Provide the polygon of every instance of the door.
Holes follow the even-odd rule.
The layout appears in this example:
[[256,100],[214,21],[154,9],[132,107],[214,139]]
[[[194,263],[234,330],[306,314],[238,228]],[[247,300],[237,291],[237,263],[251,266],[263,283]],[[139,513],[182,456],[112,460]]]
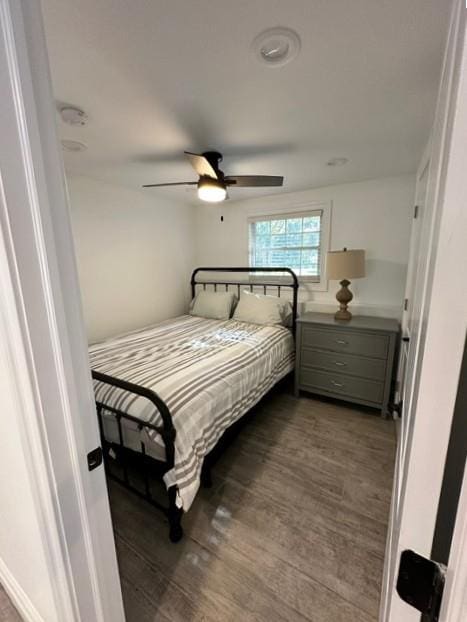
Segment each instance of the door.
[[[72,622],[123,622],[124,616],[105,477],[102,467],[89,471],[86,455],[100,443],[91,382],[61,155],[55,125],[55,107],[50,82],[39,0],[0,0],[0,73],[2,89],[0,100],[0,236],[2,301],[8,300],[8,308],[2,307],[1,344],[12,380],[8,386],[18,399],[12,414],[20,431],[16,455],[31,491],[31,502],[25,511],[34,515],[37,548],[51,581],[47,598],[29,588],[31,571],[27,555],[15,558],[0,547],[0,568],[1,578],[25,620]],[[11,495],[18,520],[9,526],[9,543],[24,525],[21,500]],[[3,472],[0,476],[15,479],[13,464],[10,473]],[[7,441],[8,430],[2,429],[3,442]]]
[[400,599],[394,588],[401,551],[411,549],[426,557],[430,557],[451,424],[454,408],[467,324],[467,295],[459,280],[467,268],[467,211],[464,204],[467,191],[465,176],[467,121],[465,26],[465,9],[461,0],[454,0],[453,10],[431,143],[417,180],[417,197],[422,209],[420,221],[414,224],[413,243],[407,295],[409,303],[404,319],[404,329],[407,337],[406,368],[403,395],[402,418],[388,537],[380,619],[384,622],[419,622],[420,614]]
[[[414,356],[419,350],[415,347],[410,347],[411,343],[416,344],[420,334],[419,327],[417,319],[420,315],[422,296],[420,291],[416,292],[417,283],[421,286],[427,268],[428,254],[421,252],[422,238],[422,232],[426,236],[428,232],[428,225],[432,217],[432,204],[426,204],[426,195],[430,162],[431,143],[429,143],[422,158],[422,162],[416,177],[415,201],[410,242],[410,248],[405,293],[405,298],[402,319],[402,337],[399,355],[398,374],[398,386],[396,400],[404,410],[404,415],[401,419],[399,427],[399,441],[397,457],[396,482],[394,506],[395,517],[399,516],[403,469],[406,453],[410,419],[408,406],[411,400],[414,376],[407,371],[414,366]],[[422,244],[426,247],[426,239]]]

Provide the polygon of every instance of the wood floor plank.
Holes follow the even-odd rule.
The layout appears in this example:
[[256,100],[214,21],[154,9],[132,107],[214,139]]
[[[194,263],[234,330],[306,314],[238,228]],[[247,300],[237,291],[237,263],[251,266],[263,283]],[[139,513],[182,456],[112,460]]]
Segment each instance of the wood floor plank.
[[[211,533],[210,538],[224,547],[226,538],[230,545],[257,550],[262,555],[266,552],[289,563],[302,572],[334,590],[345,598],[358,597],[361,608],[373,611],[377,605],[380,584],[377,578],[382,567],[382,555],[385,544],[386,526],[381,524],[370,525],[372,519],[367,519],[362,532],[355,528],[355,524],[347,524],[339,517],[341,505],[337,504],[323,504],[304,497],[304,503],[299,504],[296,511],[277,501],[242,487],[233,481],[223,483],[212,498],[207,498],[202,490],[204,512],[192,522],[187,515],[190,532],[200,538],[205,533]],[[356,550],[353,556],[359,567],[357,571],[339,575],[340,568],[349,566],[348,555],[351,550]]]
[[[315,535],[308,539],[304,531],[296,531],[294,538],[276,520],[269,530],[264,524],[262,530],[251,528],[242,514],[242,521],[230,520],[227,528],[220,518],[210,522],[210,530],[199,518],[191,528],[191,534],[230,566],[247,567],[253,572],[258,574],[258,582],[265,582],[290,607],[298,611],[308,619],[337,622],[351,619],[368,618],[363,612],[358,611],[344,596],[359,597],[360,608],[374,609],[371,599],[374,595],[370,590],[370,597],[365,593],[369,583],[361,583],[366,587],[358,593],[355,580],[350,584],[346,577],[339,577],[341,544],[340,551],[334,544]],[[373,567],[371,572],[366,575],[367,582],[373,575]],[[342,581],[347,581],[346,585],[341,585]]]
[[0,622],[21,622],[22,619],[10,600],[3,587],[0,584]]
[[215,620],[213,616],[208,616],[208,610],[204,606],[202,613],[198,612],[198,603],[189,597],[184,589],[162,572],[159,567],[139,551],[120,535],[117,539],[117,549],[120,562],[120,573],[131,587],[138,590],[150,604],[159,617],[176,622],[184,622],[188,620]]
[[121,576],[121,584],[124,600],[125,616],[127,621],[148,622],[170,622],[170,619],[165,616],[160,610],[159,605],[155,606],[152,600],[147,598],[146,594],[136,585],[132,582],[127,580],[126,577]]
[[[165,573],[170,590],[160,596],[159,608],[166,616],[171,605],[165,601],[178,598],[182,592],[191,595],[192,602],[196,608],[196,614],[186,615],[185,619],[172,615],[171,620],[195,620],[199,619],[235,621],[240,620],[268,620],[280,622],[288,620],[304,621],[306,619],[288,607],[262,584],[248,566],[239,568],[237,564],[227,563],[191,537],[187,537],[175,546],[165,539],[162,544],[159,538],[148,537],[150,526],[158,522],[158,518],[147,521],[147,513],[143,501],[137,500],[139,506],[128,511],[128,505],[123,498],[128,493],[114,490],[113,497],[121,497],[113,503],[120,506],[115,514],[116,520],[122,523],[126,539],[132,549],[139,551],[141,571],[132,570],[133,576],[148,575],[148,567],[157,568],[156,574],[160,572]],[[128,565],[125,559],[122,566],[124,573],[128,572]],[[119,538],[123,537],[117,532]]]
[[175,546],[168,541],[165,518],[150,506],[115,484],[111,485],[111,504],[128,622],[222,621],[375,622],[377,616],[394,461],[395,441],[394,424],[353,408],[306,398],[297,399],[286,393],[277,393],[256,408],[253,417],[213,468],[214,486],[210,489],[202,489],[184,520],[185,538]]

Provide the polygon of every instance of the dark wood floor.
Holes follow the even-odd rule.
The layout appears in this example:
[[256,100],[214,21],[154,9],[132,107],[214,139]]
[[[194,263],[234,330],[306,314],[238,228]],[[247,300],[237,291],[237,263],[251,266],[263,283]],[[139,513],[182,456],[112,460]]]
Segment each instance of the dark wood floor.
[[21,622],[21,618],[12,604],[9,598],[1,585],[0,586],[0,622]]
[[379,597],[395,451],[394,423],[349,407],[280,393],[267,398],[256,411],[255,415],[213,469],[214,487],[200,491],[191,509],[184,518],[185,538],[176,545],[169,543],[165,521],[157,511],[116,484],[111,484],[111,500],[127,622],[253,621],[374,622],[378,619]]

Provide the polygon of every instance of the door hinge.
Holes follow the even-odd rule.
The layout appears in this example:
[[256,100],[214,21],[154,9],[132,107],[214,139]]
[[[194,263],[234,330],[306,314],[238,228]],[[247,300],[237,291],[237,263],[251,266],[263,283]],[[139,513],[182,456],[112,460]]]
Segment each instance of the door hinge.
[[102,464],[103,460],[103,454],[102,449],[100,446],[87,454],[87,460],[89,472],[93,470]]
[[414,213],[413,217],[415,220],[418,216],[419,210],[419,205],[415,205],[414,208]]
[[408,298],[405,298],[404,301],[404,311],[407,311],[408,309],[408,302],[409,302]]
[[422,622],[438,622],[445,580],[446,569],[443,565],[421,556],[410,550],[404,550],[401,555],[399,570],[396,588],[400,598],[422,613]]

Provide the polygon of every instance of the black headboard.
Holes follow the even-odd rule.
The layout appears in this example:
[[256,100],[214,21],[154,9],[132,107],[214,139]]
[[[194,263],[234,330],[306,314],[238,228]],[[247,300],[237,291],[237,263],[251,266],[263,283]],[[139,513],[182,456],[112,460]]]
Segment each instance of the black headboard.
[[[272,287],[280,298],[282,288],[292,289],[293,293],[292,298],[292,308],[293,312],[292,331],[295,334],[298,311],[298,291],[299,285],[297,276],[294,271],[286,267],[198,267],[193,272],[191,278],[191,284],[192,298],[196,293],[196,286],[202,286],[205,290],[209,285],[213,287],[214,291],[217,291],[218,287],[224,287],[226,292],[231,287],[236,287],[238,296],[240,297],[241,288],[247,286],[251,292],[258,288],[262,289],[265,295]],[[197,276],[199,272],[224,273],[245,273],[249,274],[256,273],[261,274],[261,279],[254,281],[250,280],[246,281],[232,280],[224,279],[219,281],[217,276],[212,280],[197,280]],[[281,278],[274,282],[274,278],[269,278],[266,274],[271,272],[274,276],[278,276]],[[289,276],[289,280],[284,279]]]

